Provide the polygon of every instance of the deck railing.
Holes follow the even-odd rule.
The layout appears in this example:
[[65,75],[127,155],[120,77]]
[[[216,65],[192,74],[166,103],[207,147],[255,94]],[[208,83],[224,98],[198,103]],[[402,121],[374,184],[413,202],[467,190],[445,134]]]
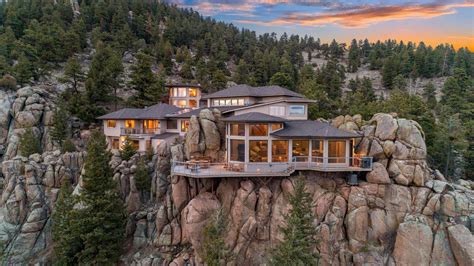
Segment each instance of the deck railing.
[[121,135],[129,135],[146,134],[158,134],[159,132],[159,128],[121,128]]
[[[196,177],[215,177],[238,176],[288,176],[296,170],[335,171],[337,172],[368,171],[372,170],[372,157],[319,157],[295,156],[291,162],[276,162],[266,163],[268,162],[256,163],[233,162],[225,163],[193,162],[181,162],[173,161],[171,170],[173,175],[182,175]],[[337,163],[327,163],[332,161]]]

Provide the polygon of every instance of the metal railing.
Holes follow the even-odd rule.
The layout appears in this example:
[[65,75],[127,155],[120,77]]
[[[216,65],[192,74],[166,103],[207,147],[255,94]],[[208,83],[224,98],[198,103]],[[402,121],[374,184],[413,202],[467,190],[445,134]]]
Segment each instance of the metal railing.
[[336,157],[302,156],[292,156],[292,162],[296,168],[309,168],[307,169],[316,168],[340,169],[349,168],[358,168],[370,170],[372,169],[373,159],[372,157]]
[[121,135],[129,135],[146,134],[158,134],[159,132],[159,128],[121,128]]

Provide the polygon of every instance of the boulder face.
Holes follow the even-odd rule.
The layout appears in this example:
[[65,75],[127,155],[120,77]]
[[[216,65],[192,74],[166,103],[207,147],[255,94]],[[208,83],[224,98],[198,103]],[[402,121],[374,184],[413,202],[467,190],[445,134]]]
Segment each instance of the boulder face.
[[423,186],[425,182],[431,178],[430,170],[426,161],[427,150],[424,138],[424,134],[420,126],[416,121],[398,118],[396,114],[390,114],[380,113],[374,115],[368,122],[361,121],[358,127],[354,128],[352,121],[356,119],[360,120],[360,116],[349,117],[340,116],[331,121],[332,125],[346,131],[350,126],[351,130],[360,133],[364,137],[356,144],[356,153],[370,156],[374,158],[374,170],[378,173],[368,174],[368,181],[376,183],[385,182],[378,179],[374,179],[374,176],[380,176],[381,169],[377,162],[387,168],[389,177],[395,183],[407,186],[410,185]]

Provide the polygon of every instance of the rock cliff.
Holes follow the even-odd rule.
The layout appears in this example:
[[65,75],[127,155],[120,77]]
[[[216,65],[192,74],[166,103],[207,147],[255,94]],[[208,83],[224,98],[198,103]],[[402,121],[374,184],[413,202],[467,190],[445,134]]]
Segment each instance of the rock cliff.
[[[123,262],[130,265],[201,264],[203,229],[215,211],[221,209],[225,211],[228,223],[224,242],[234,254],[235,264],[254,265],[265,263],[269,251],[281,241],[282,237],[278,227],[285,225],[283,215],[289,211],[288,199],[296,178],[304,178],[307,190],[313,199],[314,225],[317,229],[319,241],[315,248],[321,253],[321,265],[373,264],[402,265],[473,265],[474,193],[470,182],[449,183],[436,171],[431,170],[426,163],[426,149],[423,132],[417,122],[399,118],[394,114],[378,114],[368,121],[363,121],[360,116],[341,116],[330,121],[335,127],[361,133],[363,136],[357,146],[358,153],[375,157],[374,170],[361,178],[359,186],[348,186],[343,175],[303,171],[289,178],[231,178],[197,179],[170,175],[171,160],[184,160],[194,155],[207,156],[218,161],[222,156],[224,130],[219,111],[204,111],[200,116],[191,118],[189,131],[184,141],[171,144],[161,143],[148,166],[152,178],[150,193],[141,193],[137,190],[134,179],[137,155],[128,161],[121,160],[118,152],[114,150],[111,165],[129,216],[126,230],[128,240],[124,248]],[[4,148],[1,179],[3,183],[0,207],[0,237],[6,248],[10,263],[48,262],[51,257],[51,216],[61,181],[68,177],[76,186],[76,193],[80,192],[80,175],[85,154],[81,152],[61,154],[49,139],[48,128],[51,124],[52,97],[45,88],[25,88],[0,98],[0,114],[8,114],[1,117],[0,143]],[[25,158],[17,154],[17,137],[26,127],[35,127],[43,140],[44,153]],[[76,136],[87,135],[76,129]]]

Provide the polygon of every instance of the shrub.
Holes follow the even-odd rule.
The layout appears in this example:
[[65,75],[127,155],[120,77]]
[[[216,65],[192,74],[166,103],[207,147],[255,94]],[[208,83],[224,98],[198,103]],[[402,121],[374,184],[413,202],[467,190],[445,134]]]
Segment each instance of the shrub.
[[76,147],[72,140],[71,139],[67,139],[63,142],[62,147],[62,152],[64,153],[69,152],[73,152],[77,151]]
[[17,83],[16,79],[12,76],[8,74],[5,74],[0,80],[0,87],[2,88],[9,89],[13,90],[16,89]]
[[39,138],[36,136],[31,128],[28,128],[23,134],[20,138],[19,143],[19,150],[22,156],[28,157],[33,154],[36,153],[41,153],[41,144]]

